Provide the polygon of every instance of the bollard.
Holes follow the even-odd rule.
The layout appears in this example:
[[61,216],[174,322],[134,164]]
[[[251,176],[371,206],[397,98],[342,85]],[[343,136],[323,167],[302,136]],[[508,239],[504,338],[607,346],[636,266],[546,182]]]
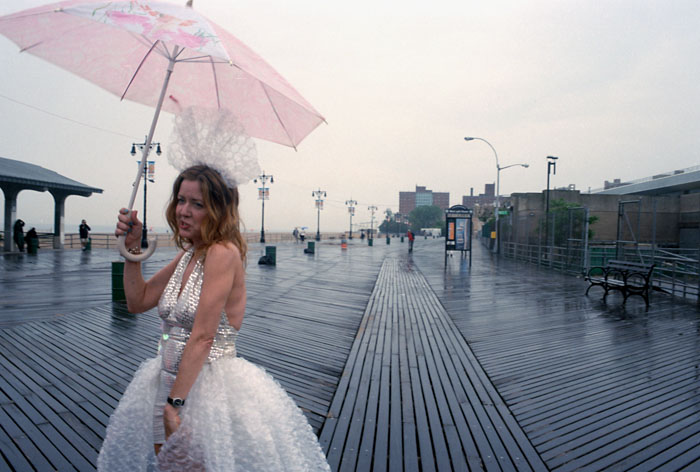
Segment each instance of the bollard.
[[259,265],[271,265],[276,266],[276,246],[265,246],[265,255],[260,258],[258,262]]
[[266,246],[266,256],[267,256],[269,260],[268,264],[272,265],[276,265],[276,246]]
[[124,301],[126,300],[123,282],[124,262],[122,261],[112,261],[112,301]]

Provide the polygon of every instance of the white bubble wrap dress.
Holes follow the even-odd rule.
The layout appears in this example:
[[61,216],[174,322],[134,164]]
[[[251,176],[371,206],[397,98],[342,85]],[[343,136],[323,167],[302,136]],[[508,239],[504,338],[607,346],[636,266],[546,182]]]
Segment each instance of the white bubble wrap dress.
[[[202,260],[198,260],[182,291],[178,294],[185,269],[192,256],[192,250],[184,254],[161,297],[158,308],[163,324],[158,356],[145,362],[139,367],[110,420],[98,459],[98,471],[330,471],[317,439],[303,413],[275,380],[261,368],[237,356],[235,344],[238,333],[228,322],[223,312],[211,351],[181,410],[182,425],[165,443],[162,422],[162,410],[177,372],[182,352],[191,332],[204,276]],[[164,443],[157,459],[154,453],[154,443]]]

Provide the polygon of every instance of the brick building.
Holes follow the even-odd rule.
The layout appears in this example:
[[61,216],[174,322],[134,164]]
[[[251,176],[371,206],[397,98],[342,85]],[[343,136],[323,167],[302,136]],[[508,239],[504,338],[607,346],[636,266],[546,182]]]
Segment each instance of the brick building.
[[399,213],[403,215],[407,215],[414,209],[419,206],[428,206],[433,205],[445,210],[449,208],[449,192],[434,192],[428,189],[424,186],[416,186],[416,190],[413,192],[399,192]]
[[484,193],[480,194],[476,197],[474,194],[473,188],[470,189],[470,196],[462,196],[462,205],[468,208],[472,208],[473,209],[475,205],[491,205],[496,201],[495,192],[495,184],[491,183],[485,185]]

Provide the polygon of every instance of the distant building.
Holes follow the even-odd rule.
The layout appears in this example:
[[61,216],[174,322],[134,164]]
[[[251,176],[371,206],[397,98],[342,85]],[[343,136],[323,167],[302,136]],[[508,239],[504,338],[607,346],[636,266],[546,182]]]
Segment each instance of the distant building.
[[485,189],[483,193],[475,197],[473,188],[470,189],[470,196],[462,196],[462,205],[468,208],[472,208],[473,209],[475,205],[491,205],[496,201],[495,194],[495,184],[491,183],[485,185]]
[[696,193],[700,192],[700,166],[689,167],[629,181],[623,181],[617,178],[611,182],[606,180],[602,189],[589,190],[589,193],[599,194],[609,194],[624,195],[628,194],[643,195],[663,195]]
[[607,179],[604,183],[604,188],[605,190],[623,186],[628,185],[630,184],[626,182],[622,182],[621,179],[618,178],[613,180],[613,182],[607,181]]
[[444,210],[449,209],[449,192],[434,192],[428,189],[424,186],[416,186],[415,192],[399,192],[399,213],[403,215],[408,215],[414,208],[421,206],[436,206]]

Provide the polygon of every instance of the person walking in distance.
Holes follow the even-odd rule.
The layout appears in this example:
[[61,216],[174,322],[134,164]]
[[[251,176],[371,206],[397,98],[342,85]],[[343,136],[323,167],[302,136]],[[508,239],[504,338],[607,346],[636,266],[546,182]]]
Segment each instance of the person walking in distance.
[[409,245],[408,251],[410,254],[413,250],[413,246],[415,237],[413,232],[409,229],[407,232],[407,234]]
[[24,252],[25,241],[23,228],[25,224],[23,220],[17,219],[13,227],[13,238],[20,252]]
[[91,229],[87,224],[85,219],[83,219],[79,227],[79,235],[81,244],[81,248],[83,251],[87,249],[87,247],[89,236],[89,232]]

